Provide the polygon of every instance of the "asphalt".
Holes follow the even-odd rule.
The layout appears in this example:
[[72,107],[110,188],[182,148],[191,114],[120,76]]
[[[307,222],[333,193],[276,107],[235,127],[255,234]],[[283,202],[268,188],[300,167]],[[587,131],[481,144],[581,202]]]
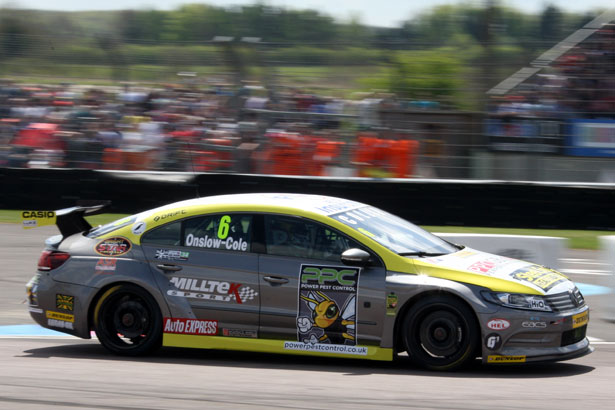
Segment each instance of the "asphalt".
[[194,408],[248,409],[323,409],[340,408],[363,409],[398,408],[427,409],[516,409],[543,408],[576,409],[581,408],[612,409],[615,397],[612,382],[615,378],[615,324],[612,320],[613,294],[607,293],[613,281],[611,267],[603,264],[597,251],[566,250],[559,267],[581,287],[591,308],[591,318],[588,333],[596,350],[591,355],[561,363],[498,367],[481,365],[478,361],[464,371],[452,373],[434,373],[417,369],[403,356],[390,363],[218,351],[164,348],[154,355],[143,358],[119,358],[108,353],[96,340],[83,340],[45,330],[33,325],[25,306],[25,284],[34,273],[45,238],[56,233],[55,226],[25,231],[17,225],[0,224],[0,370],[0,408],[40,409],[57,408],[140,409]]

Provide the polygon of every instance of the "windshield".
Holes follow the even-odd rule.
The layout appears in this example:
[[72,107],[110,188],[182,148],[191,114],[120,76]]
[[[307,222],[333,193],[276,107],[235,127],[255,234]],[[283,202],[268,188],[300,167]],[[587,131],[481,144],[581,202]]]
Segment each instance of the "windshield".
[[331,215],[331,217],[341,222],[355,230],[369,237],[388,249],[401,255],[431,256],[452,253],[458,250],[455,246],[403,219],[374,207],[366,206]]

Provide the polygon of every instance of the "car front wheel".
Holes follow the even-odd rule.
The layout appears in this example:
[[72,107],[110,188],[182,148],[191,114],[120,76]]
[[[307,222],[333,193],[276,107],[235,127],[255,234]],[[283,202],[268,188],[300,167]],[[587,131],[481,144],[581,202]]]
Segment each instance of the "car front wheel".
[[469,307],[457,299],[443,295],[430,297],[420,300],[412,306],[405,317],[402,330],[404,343],[411,360],[422,367],[433,370],[453,370],[463,366],[475,358],[475,354],[479,338],[479,333],[474,314]]
[[116,354],[132,356],[142,355],[150,352],[161,346],[162,330],[162,320],[160,310],[156,302],[150,294],[141,288],[133,285],[124,284],[112,287],[104,292],[98,300],[95,307],[93,317],[94,329],[99,340],[104,347]]

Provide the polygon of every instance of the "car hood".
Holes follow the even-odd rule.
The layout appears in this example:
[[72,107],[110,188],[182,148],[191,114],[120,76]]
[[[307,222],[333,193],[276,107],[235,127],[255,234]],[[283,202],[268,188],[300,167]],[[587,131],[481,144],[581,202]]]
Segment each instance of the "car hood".
[[573,289],[574,285],[567,277],[555,270],[533,263],[488,253],[469,248],[465,248],[457,252],[441,256],[414,259],[414,264],[418,273],[482,286],[497,291],[537,294],[551,294],[563,292]]

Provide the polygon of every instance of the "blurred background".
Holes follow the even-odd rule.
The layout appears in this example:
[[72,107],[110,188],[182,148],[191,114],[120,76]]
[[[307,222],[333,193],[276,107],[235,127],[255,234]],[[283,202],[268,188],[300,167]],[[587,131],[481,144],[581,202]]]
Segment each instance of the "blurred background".
[[546,3],[526,11],[494,0],[428,6],[404,19],[401,10],[395,23],[378,25],[358,12],[340,18],[320,10],[262,3],[239,5],[178,4],[168,9],[145,8],[98,11],[37,11],[34,5],[5,4],[0,10],[0,167],[179,171],[350,177],[481,179],[615,183],[615,10],[603,8],[571,11]]

